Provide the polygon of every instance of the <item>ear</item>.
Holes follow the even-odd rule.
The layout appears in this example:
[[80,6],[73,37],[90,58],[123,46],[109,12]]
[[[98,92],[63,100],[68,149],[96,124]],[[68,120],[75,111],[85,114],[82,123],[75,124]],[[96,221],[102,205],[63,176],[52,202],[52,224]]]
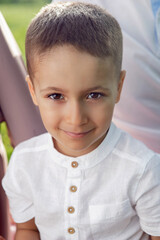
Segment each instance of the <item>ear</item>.
[[35,91],[32,81],[29,76],[28,74],[26,78],[26,79],[30,93],[33,101],[35,105],[38,105],[37,100],[35,93]]
[[118,85],[118,89],[116,103],[118,103],[120,99],[122,89],[124,81],[126,75],[126,71],[125,70],[121,71],[120,76],[120,77]]

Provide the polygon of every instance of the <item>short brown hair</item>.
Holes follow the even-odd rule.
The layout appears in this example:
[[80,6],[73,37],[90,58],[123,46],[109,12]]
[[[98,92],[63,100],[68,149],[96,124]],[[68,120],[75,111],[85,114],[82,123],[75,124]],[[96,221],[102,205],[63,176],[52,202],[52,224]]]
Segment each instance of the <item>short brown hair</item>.
[[121,68],[122,56],[122,35],[120,27],[117,21],[108,13],[103,9],[95,5],[79,2],[67,2],[63,3],[55,3],[49,4],[41,9],[40,11],[31,22],[27,31],[26,38],[26,53],[27,67],[30,78],[33,74],[32,66],[35,55],[40,55],[51,49],[55,46],[61,45],[68,44],[72,45],[79,50],[87,52],[92,55],[101,58],[112,57],[117,72],[120,72]]

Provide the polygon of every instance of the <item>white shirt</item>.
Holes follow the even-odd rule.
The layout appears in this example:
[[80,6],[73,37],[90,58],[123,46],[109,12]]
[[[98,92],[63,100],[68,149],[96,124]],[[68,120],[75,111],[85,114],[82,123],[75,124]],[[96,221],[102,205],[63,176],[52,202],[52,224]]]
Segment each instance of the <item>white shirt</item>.
[[41,236],[41,240],[111,240],[148,240],[149,238],[146,233],[155,236],[160,236],[160,156],[147,149],[144,145],[117,128],[112,124],[106,137],[102,143],[93,151],[85,155],[75,158],[63,155],[54,148],[51,136],[47,133],[31,139],[20,144],[15,150],[12,156],[7,173],[3,181],[3,186],[9,198],[12,215],[17,223],[25,222],[35,217],[35,221]]
[[[88,2],[99,5],[104,8],[114,16],[118,21],[122,29],[123,35],[123,61],[122,68],[127,71],[126,77],[120,101],[116,106],[113,119],[117,126],[126,131],[136,138],[144,142],[148,147],[157,152],[160,153],[160,1],[154,0],[142,0],[138,1],[132,0],[127,1],[125,0],[118,0],[114,1],[108,0],[81,0],[84,2]],[[156,6],[153,12],[151,3]],[[53,2],[58,2],[57,0],[53,0]]]

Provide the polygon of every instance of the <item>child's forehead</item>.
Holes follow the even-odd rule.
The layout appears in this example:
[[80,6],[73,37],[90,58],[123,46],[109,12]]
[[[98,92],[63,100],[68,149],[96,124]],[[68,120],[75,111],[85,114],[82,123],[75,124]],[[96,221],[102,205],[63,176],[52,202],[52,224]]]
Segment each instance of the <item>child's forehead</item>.
[[93,64],[93,67],[97,67],[97,72],[101,73],[105,72],[109,67],[110,71],[114,71],[114,66],[113,59],[111,56],[103,57],[94,56],[88,52],[81,49],[72,45],[66,44],[62,45],[57,45],[40,53],[41,54],[35,54],[34,59],[34,61],[37,66],[42,65],[47,65],[50,63],[49,62],[56,66],[57,67],[64,65],[63,64],[68,65],[70,64],[74,64],[73,67],[82,67],[82,65],[78,66],[76,66],[78,63],[85,62],[85,66],[88,67]]
[[35,62],[44,64],[51,59],[56,59],[54,60],[61,58],[65,59],[66,58],[72,59],[76,57],[79,59],[85,59],[83,58],[96,62],[102,67],[104,66],[108,66],[112,67],[114,65],[113,60],[114,59],[110,56],[102,57],[96,56],[80,48],[70,44],[65,44],[61,45],[57,45],[51,48],[39,53],[35,54],[34,58]]

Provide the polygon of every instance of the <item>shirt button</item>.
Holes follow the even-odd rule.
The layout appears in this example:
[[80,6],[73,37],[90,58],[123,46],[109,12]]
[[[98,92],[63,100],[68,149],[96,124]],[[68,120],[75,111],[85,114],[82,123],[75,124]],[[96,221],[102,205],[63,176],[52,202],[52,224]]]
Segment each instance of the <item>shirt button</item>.
[[75,186],[71,186],[70,189],[71,192],[76,192],[77,191],[77,187]]
[[78,166],[78,162],[74,161],[71,163],[71,165],[73,168],[77,168]]
[[74,213],[75,211],[74,207],[68,207],[68,212],[70,213]]
[[75,229],[71,227],[69,228],[68,229],[68,233],[70,234],[74,234],[75,233]]

